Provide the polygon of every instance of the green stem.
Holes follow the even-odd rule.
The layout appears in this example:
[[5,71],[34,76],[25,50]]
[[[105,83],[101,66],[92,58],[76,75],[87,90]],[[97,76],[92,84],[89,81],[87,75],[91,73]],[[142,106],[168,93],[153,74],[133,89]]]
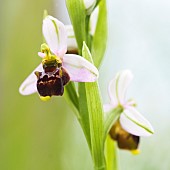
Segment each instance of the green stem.
[[91,47],[92,41],[91,43],[92,39],[89,33],[89,26],[90,20],[90,16],[86,16],[86,21],[85,19],[86,25],[86,29],[85,27],[86,33],[86,42],[85,40],[87,47],[88,45],[88,47],[91,52]]
[[118,153],[117,149],[116,142],[111,139],[109,135],[108,134],[106,141],[106,158],[107,170],[116,170],[120,169],[118,167],[118,158],[117,151]]

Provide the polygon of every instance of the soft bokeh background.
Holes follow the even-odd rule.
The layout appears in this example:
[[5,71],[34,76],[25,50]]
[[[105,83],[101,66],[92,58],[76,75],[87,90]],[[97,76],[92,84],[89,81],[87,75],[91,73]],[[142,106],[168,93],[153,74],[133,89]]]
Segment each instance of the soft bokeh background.
[[[55,2],[51,0],[13,0],[0,0],[1,3],[0,10],[0,87],[1,91],[0,96],[0,170],[7,170],[92,170],[92,164],[91,159],[86,142],[79,125],[74,115],[62,97],[53,97],[51,101],[47,102],[41,102],[36,94],[25,98],[18,93],[18,87],[28,74],[37,66],[40,61],[37,55],[42,41],[42,36],[41,31],[43,10],[47,9],[51,15],[55,16],[62,20],[67,25],[69,21],[64,3],[64,0],[56,0]],[[149,138],[142,138],[140,147],[141,149],[141,154],[137,156],[125,151],[121,151],[119,155],[122,170],[166,170],[170,169],[170,146],[169,142],[170,138],[170,127],[169,123],[170,117],[170,89],[170,20],[170,1],[166,0],[145,0],[141,1],[129,0],[108,0],[109,41],[105,59],[100,70],[100,85],[104,102],[108,102],[107,87],[108,83],[117,71],[127,68],[131,69],[134,74],[134,80],[129,90],[127,95],[134,98],[138,104],[138,108],[153,125],[155,129],[155,135]]]

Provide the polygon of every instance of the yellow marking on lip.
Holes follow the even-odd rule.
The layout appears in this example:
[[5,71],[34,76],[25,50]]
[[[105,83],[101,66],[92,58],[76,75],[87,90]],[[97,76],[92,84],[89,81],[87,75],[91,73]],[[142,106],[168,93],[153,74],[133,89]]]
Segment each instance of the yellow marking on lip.
[[45,96],[40,96],[40,99],[43,101],[47,101],[52,97],[48,96],[43,97]]
[[140,150],[138,149],[134,150],[131,150],[131,153],[135,155],[136,155],[140,154]]

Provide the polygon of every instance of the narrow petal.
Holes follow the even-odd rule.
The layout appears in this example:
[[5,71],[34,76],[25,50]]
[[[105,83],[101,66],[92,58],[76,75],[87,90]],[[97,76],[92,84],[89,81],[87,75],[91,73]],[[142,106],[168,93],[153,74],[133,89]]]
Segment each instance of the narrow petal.
[[99,73],[96,67],[91,63],[82,57],[78,55],[70,54],[65,54],[63,58],[63,67],[68,71],[70,78],[71,81],[80,82],[92,82],[96,81],[99,75]]
[[117,90],[118,88],[118,95],[119,101],[123,106],[125,103],[125,97],[127,89],[129,85],[133,78],[133,76],[130,70],[125,70],[121,72],[120,71],[120,76],[118,78],[118,85]]
[[66,26],[67,36],[67,51],[75,51],[76,50],[77,52],[78,48],[77,43],[75,37],[74,31],[72,25],[66,25],[65,28]]
[[149,136],[153,134],[154,132],[152,125],[150,124],[148,120],[147,120],[133,107],[128,107],[128,108],[124,110],[123,114],[121,114],[120,119],[121,126],[128,132],[134,135],[139,136]]
[[21,85],[19,89],[19,92],[23,95],[29,95],[34,93],[37,92],[36,81],[37,83],[37,78],[35,74],[34,73],[35,71],[39,71],[39,72],[43,71],[42,64],[41,64],[27,77]]
[[38,51],[38,56],[42,58],[43,58],[47,55],[45,53],[39,52]]
[[62,58],[65,53],[66,53],[67,49],[67,33],[64,24],[55,18],[51,16],[47,16],[43,21],[43,33],[44,37],[52,52],[61,58]]
[[90,26],[89,24],[90,28],[89,27],[90,30],[89,31],[92,36],[94,36],[96,29],[98,19],[99,11],[99,6],[97,6],[92,13],[90,17]]

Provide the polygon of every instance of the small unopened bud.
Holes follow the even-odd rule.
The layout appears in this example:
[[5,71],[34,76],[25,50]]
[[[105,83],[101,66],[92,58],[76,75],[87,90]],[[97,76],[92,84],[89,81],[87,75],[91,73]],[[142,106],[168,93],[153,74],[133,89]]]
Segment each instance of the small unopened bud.
[[98,20],[99,10],[99,6],[97,6],[92,13],[90,17],[90,20],[89,31],[92,36],[94,36],[95,33]]
[[74,54],[78,54],[78,48],[77,43],[75,37],[74,31],[72,25],[66,25],[65,28],[66,26],[67,36],[67,53]]
[[90,15],[94,8],[96,4],[96,0],[84,0],[84,4],[87,11],[87,15]]

